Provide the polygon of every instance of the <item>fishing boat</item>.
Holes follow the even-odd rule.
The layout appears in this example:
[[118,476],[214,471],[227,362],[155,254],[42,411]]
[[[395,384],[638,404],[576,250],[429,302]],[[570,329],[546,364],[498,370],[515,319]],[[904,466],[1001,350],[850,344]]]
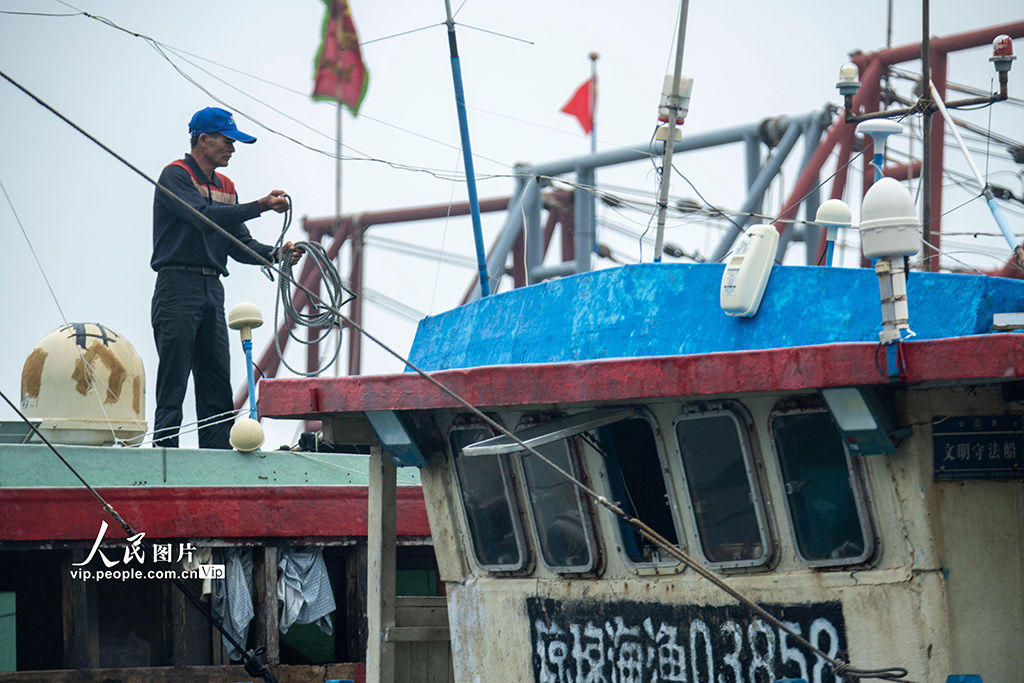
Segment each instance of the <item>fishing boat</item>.
[[[776,265],[778,225],[748,227],[720,263],[644,263],[554,277],[552,268],[527,286],[484,297],[420,322],[404,374],[268,380],[260,386],[262,417],[320,419],[329,442],[368,446],[381,497],[372,513],[383,521],[370,549],[386,567],[391,546],[389,502],[396,467],[417,467],[446,595],[455,681],[835,681],[869,679],[928,681],[1024,681],[1024,562],[1022,556],[1024,481],[1024,336],[1019,332],[1024,285],[1019,279],[964,273],[904,272],[905,257],[921,247],[921,214],[904,186],[881,175],[881,164],[861,203],[861,243],[874,268]],[[394,597],[383,574],[369,606],[368,678],[393,680],[396,645],[414,636],[396,617]],[[853,90],[824,137],[827,144],[848,137],[877,90]],[[826,202],[817,211],[819,226],[849,225],[849,212]],[[840,89],[857,81],[856,69],[841,74]],[[866,130],[877,138],[892,131],[884,125]],[[1019,267],[1008,246],[1008,270]],[[796,200],[808,190],[797,180]]]
[[[266,646],[265,664],[291,680],[625,681],[942,680],[1024,681],[1024,515],[1024,334],[1024,283],[1019,278],[932,272],[937,260],[904,275],[904,257],[920,246],[920,213],[897,180],[876,181],[867,167],[860,228],[875,268],[828,266],[829,227],[856,229],[835,202],[804,227],[812,264],[776,265],[779,237],[812,194],[823,159],[838,145],[841,167],[854,151],[854,121],[880,97],[874,64],[897,62],[920,45],[858,56],[865,88],[856,93],[857,72],[840,74],[850,102],[838,116],[828,110],[776,121],[775,159],[805,130],[823,135],[776,226],[738,224],[720,263],[647,263],[590,271],[595,240],[583,227],[594,214],[585,174],[571,195],[542,192],[541,180],[606,158],[520,168],[521,186],[510,201],[505,246],[483,272],[503,272],[510,257],[519,288],[479,298],[421,321],[403,374],[264,380],[259,385],[259,417],[321,421],[324,450],[300,467],[295,452],[213,453],[78,446],[60,448],[94,486],[160,543],[253,547],[257,620],[250,641]],[[223,670],[220,640],[170,588],[153,584],[132,597],[77,580],[69,573],[102,545],[93,503],[40,445],[16,444],[0,450],[1,498],[8,513],[0,541],[8,555],[5,598],[23,615],[36,598],[46,619],[20,632],[32,640],[29,667],[54,680],[243,680],[243,669]],[[277,631],[277,546],[325,546],[344,577],[347,605],[342,665],[284,667]],[[571,201],[563,264],[543,264],[541,206],[563,211]],[[434,592],[434,560],[413,552],[426,544],[427,521],[443,598],[400,589],[397,569],[425,570],[428,594]],[[1021,23],[931,43],[939,52],[1024,34]],[[76,345],[79,333],[108,347],[114,335],[87,325],[63,333]],[[750,172],[752,202],[763,195],[773,160]],[[927,228],[937,229],[941,201],[924,210]],[[749,138],[743,129],[714,137],[712,144]],[[358,469],[358,476],[339,486],[337,468]],[[128,632],[141,616],[154,618],[147,631]],[[162,622],[130,600],[155,604]],[[692,139],[663,146],[684,153]],[[513,247],[518,231],[526,231],[525,249]],[[886,174],[912,176],[912,163]],[[664,139],[675,141],[671,111]],[[623,160],[647,151],[616,151]],[[1020,265],[1008,252],[1007,274]]]

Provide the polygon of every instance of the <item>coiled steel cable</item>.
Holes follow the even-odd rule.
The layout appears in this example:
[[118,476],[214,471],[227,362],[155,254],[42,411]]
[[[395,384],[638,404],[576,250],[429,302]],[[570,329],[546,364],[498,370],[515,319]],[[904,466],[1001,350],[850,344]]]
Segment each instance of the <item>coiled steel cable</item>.
[[[279,262],[278,288],[274,311],[274,331],[279,328],[280,310],[284,311],[285,318],[293,324],[287,325],[289,336],[298,343],[309,346],[326,340],[333,330],[337,334],[333,353],[330,359],[314,371],[302,371],[291,366],[287,361],[281,347],[279,334],[274,336],[275,348],[283,364],[295,374],[308,377],[317,376],[333,365],[340,352],[342,336],[341,318],[336,312],[355,297],[354,293],[345,286],[338,271],[321,242],[301,241],[293,243],[295,247],[300,248],[318,269],[323,289],[316,302],[307,296],[308,313],[297,310],[292,303],[293,263],[282,251],[285,241],[284,237],[292,222],[292,198],[285,194],[289,206],[284,213],[283,227],[274,246]],[[320,328],[324,332],[314,339],[303,339],[296,335],[294,329],[299,326],[310,328]],[[274,270],[265,265],[262,270],[270,279],[274,280]]]

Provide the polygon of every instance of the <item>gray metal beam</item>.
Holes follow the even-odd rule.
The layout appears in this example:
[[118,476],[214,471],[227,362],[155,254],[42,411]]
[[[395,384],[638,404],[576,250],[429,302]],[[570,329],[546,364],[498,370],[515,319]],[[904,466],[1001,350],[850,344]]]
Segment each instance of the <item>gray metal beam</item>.
[[753,213],[760,204],[765,192],[787,158],[802,133],[802,117],[798,119],[789,119],[785,120],[786,130],[781,140],[749,189],[747,196],[740,208],[739,221],[732,223],[726,234],[714,251],[710,259],[713,262],[721,261],[731,248],[735,240],[742,234],[743,230],[754,218],[741,215]]
[[[572,172],[579,168],[595,168],[616,165],[646,159],[656,152],[649,144],[643,144],[630,147],[606,151],[591,155],[581,156],[559,161],[549,162],[527,168],[529,173],[544,176],[556,176]],[[760,123],[755,123],[689,136],[675,143],[674,152],[680,152],[740,142],[750,135],[757,135]]]
[[[523,226],[523,208],[524,198],[528,196],[532,187],[539,201],[539,189],[536,182],[519,181],[520,189],[511,200],[507,210],[505,222],[494,244],[490,254],[487,258],[487,267],[488,277],[492,280],[500,278],[505,271],[505,267],[508,257]],[[476,300],[480,298],[480,288],[474,287],[467,297],[467,302]],[[528,249],[530,240],[527,240]]]
[[587,168],[580,167],[576,169],[576,181],[578,186],[574,190],[574,242],[576,273],[586,272],[591,269],[592,257],[596,240],[595,229],[595,175],[593,167]]
[[[825,121],[820,116],[805,123],[804,144],[804,157],[801,164],[806,167],[821,141],[822,135],[825,129]],[[804,223],[805,233],[804,239],[805,245],[805,261],[807,265],[817,265],[818,247],[823,227]],[[814,188],[807,196],[804,201],[804,210],[805,220],[814,221],[821,202],[821,194],[820,183],[815,179]]]
[[752,186],[759,172],[761,165],[761,161],[760,146],[761,142],[759,136],[755,135],[749,135],[744,138],[745,148],[746,178],[747,187]]
[[579,271],[576,270],[577,266],[575,261],[570,262],[557,263],[549,265],[538,265],[530,270],[530,276],[531,282],[539,282],[545,279],[575,274]]
[[[647,159],[658,152],[656,146],[645,144],[531,166],[524,163],[516,167],[519,199],[508,208],[510,212],[527,214],[527,268],[530,282],[556,275],[589,270],[596,237],[593,230],[596,198],[592,192],[578,188],[574,191],[576,264],[568,271],[563,265],[543,266],[544,251],[539,216],[539,189],[536,179],[576,173],[576,183],[587,188],[593,185],[593,169]],[[822,111],[816,110],[807,114],[784,118],[785,133],[775,151],[764,166],[757,170],[760,165],[759,141],[763,121],[687,136],[674,144],[674,152],[682,152],[741,142],[746,142],[745,156],[749,190],[740,212],[751,213],[756,210],[767,188],[792,150],[803,129],[816,124],[819,132]],[[505,234],[521,216],[507,218],[500,240],[508,243],[508,250],[495,248],[488,262],[490,272],[497,272],[489,265],[500,256],[502,267],[515,237],[514,233]],[[736,236],[742,233],[742,227],[728,236],[718,248],[713,260],[720,260],[728,251]],[[741,221],[743,227],[750,222],[749,218]]]

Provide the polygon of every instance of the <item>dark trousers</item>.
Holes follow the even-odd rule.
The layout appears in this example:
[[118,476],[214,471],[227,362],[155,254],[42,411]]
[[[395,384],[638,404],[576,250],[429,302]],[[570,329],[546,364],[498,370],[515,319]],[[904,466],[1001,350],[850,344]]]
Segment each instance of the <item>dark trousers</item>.
[[[197,419],[205,426],[204,419],[233,410],[230,379],[228,334],[224,316],[224,291],[218,276],[163,268],[158,274],[151,306],[151,319],[159,361],[156,385],[156,408],[154,420],[155,446],[178,447],[178,430],[182,421],[182,406],[190,372],[194,380]],[[199,447],[229,449],[229,433],[233,422],[230,415],[221,415],[222,422],[200,428]]]

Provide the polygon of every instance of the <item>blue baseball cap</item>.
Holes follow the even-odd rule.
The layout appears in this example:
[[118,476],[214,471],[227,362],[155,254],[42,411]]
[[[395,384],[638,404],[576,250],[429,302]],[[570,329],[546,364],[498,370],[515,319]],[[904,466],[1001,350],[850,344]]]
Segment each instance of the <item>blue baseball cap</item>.
[[206,133],[219,133],[233,140],[244,143],[252,143],[256,142],[256,137],[249,135],[238,130],[235,124],[232,114],[226,110],[214,107],[207,107],[195,113],[189,123],[189,133],[195,135]]

